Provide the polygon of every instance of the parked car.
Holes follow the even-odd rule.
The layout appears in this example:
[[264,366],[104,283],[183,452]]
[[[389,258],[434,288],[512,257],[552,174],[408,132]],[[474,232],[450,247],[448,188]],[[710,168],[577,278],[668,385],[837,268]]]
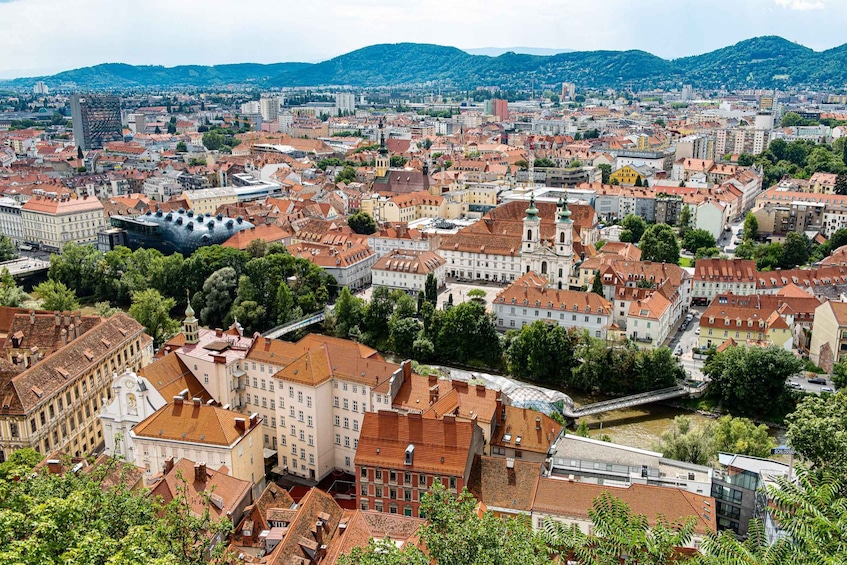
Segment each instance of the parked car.
[[682,355],[683,351],[681,347],[682,346],[677,346],[674,353],[675,355],[680,356]]
[[824,386],[825,387],[821,387],[820,392],[823,393],[829,393],[831,394],[835,392],[833,388],[832,387]]
[[698,335],[700,334],[700,327],[697,327],[695,330],[695,334]]
[[794,389],[802,389],[802,385],[800,383],[794,382],[788,382],[788,387]]
[[826,385],[827,383],[826,379],[822,377],[813,377],[808,379],[808,382],[812,384],[817,384]]

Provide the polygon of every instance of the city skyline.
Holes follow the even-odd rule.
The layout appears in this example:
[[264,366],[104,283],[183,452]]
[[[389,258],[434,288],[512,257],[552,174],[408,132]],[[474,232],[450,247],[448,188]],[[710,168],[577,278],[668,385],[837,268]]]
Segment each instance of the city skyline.
[[[61,12],[67,7],[56,0],[0,0],[0,33],[6,38],[4,59],[0,64],[0,78],[40,75],[107,62],[172,66],[186,64],[208,65],[247,62],[265,63],[295,61],[318,62],[373,44],[406,42],[429,43],[472,49],[520,45],[534,48],[584,51],[639,49],[670,59],[709,52],[755,36],[777,35],[820,51],[845,43],[839,25],[847,19],[847,6],[830,0],[746,0],[741,2],[685,3],[658,0],[636,3],[614,0],[571,6],[548,0],[536,2],[530,14],[520,5],[499,0],[484,3],[480,0],[465,1],[459,9],[436,0],[401,6],[386,0],[373,0],[349,6],[328,0],[320,0],[298,7],[296,15],[266,0],[249,0],[236,5],[245,23],[221,29],[221,17],[236,6],[226,1],[165,3],[161,0],[145,0],[146,10],[118,5],[102,0],[80,0],[74,10]],[[62,13],[62,18],[44,18],[44,13]],[[134,38],[143,30],[143,43]],[[515,26],[515,21],[525,21],[527,25]]]

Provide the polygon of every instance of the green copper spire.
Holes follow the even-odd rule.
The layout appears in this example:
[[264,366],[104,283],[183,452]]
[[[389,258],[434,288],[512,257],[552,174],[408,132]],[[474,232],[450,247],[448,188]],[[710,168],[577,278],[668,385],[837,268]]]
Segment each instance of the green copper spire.
[[568,223],[572,222],[571,218],[572,212],[568,209],[567,200],[567,193],[565,193],[565,196],[559,200],[558,207],[559,208],[558,215],[558,222]]
[[535,220],[537,219],[538,211],[535,204],[534,192],[531,193],[530,205],[528,209],[526,209],[526,215],[527,213],[526,219]]
[[188,290],[186,291],[187,299],[187,307],[185,311],[185,316],[186,320],[191,322],[195,321],[195,312],[191,305],[190,296]]

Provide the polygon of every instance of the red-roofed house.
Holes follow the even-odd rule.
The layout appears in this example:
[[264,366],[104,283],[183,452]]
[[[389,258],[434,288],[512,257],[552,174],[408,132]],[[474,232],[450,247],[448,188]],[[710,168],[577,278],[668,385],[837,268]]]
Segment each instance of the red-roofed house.
[[438,480],[452,493],[459,494],[468,483],[475,455],[483,453],[483,433],[475,421],[458,421],[453,415],[445,415],[439,419],[426,418],[419,414],[400,415],[394,411],[382,411],[365,413],[355,458],[356,472],[356,492],[360,508],[418,517],[421,497]]

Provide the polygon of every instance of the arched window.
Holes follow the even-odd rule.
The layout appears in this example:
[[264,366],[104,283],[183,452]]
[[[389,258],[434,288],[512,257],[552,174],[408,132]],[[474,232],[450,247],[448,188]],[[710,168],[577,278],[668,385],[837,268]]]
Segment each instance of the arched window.
[[560,234],[560,243],[564,244],[565,242],[565,234],[566,233],[562,232]]
[[545,261],[543,261],[541,265],[541,274],[547,274],[547,262]]
[[527,231],[527,240],[532,240],[532,231],[533,230],[529,229]]

